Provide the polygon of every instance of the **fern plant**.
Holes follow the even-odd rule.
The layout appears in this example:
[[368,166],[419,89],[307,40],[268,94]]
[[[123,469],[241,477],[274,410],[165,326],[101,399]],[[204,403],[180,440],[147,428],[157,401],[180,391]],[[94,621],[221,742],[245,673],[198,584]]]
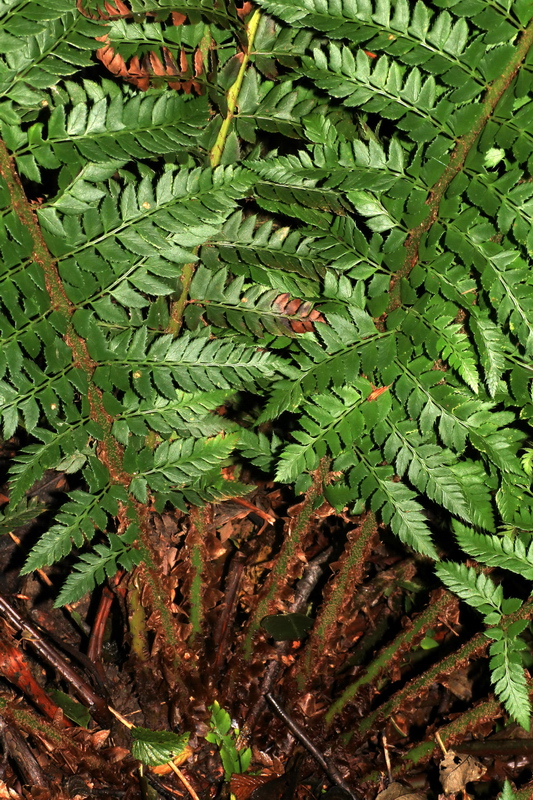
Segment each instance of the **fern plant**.
[[[82,552],[56,603],[72,603],[118,570],[141,565],[168,641],[180,648],[169,605],[158,588],[157,561],[149,534],[151,513],[168,505],[184,509],[248,493],[250,486],[228,478],[227,466],[242,459],[319,502],[324,496],[335,509],[377,516],[405,545],[436,561],[452,544],[452,523],[460,549],[485,569],[502,568],[533,579],[530,435],[533,337],[532,224],[533,104],[531,95],[533,26],[530,0],[256,0],[253,8],[208,0],[105,2],[97,0],[6,0],[0,4],[0,249],[0,413],[5,441],[19,431],[24,443],[11,465],[9,518],[18,515],[27,490],[50,468],[76,475],[76,488],[27,558],[24,573],[55,563],[76,547]],[[527,727],[530,709],[521,653],[530,608],[504,596],[490,576],[459,563],[442,562],[436,569],[443,582],[486,616],[495,689],[512,716]],[[215,411],[239,396],[253,399],[251,412],[234,420]],[[145,92],[107,74],[95,55],[115,73],[152,87]],[[259,610],[251,623],[243,654],[259,630]],[[193,580],[189,600],[201,599],[201,585]]]

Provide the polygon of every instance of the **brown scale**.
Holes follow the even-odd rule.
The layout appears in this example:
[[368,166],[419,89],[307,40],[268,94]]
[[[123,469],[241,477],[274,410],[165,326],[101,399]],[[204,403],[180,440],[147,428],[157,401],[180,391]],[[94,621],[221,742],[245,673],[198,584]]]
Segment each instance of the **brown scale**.
[[[204,92],[204,85],[197,79],[206,71],[202,52],[197,48],[193,54],[187,54],[184,50],[180,50],[178,57],[179,65],[169,49],[163,45],[161,49],[162,59],[154,50],[142,57],[132,56],[127,64],[121,55],[115,52],[114,48],[109,44],[107,34],[96,39],[103,42],[103,46],[97,50],[96,54],[99,59],[112,74],[131,83],[145,92],[154,82],[167,81],[170,88],[190,94],[193,90],[200,95]],[[124,0],[104,0],[96,15],[85,10],[83,0],[77,0],[77,8],[83,15],[92,19],[110,20],[118,17],[124,19],[133,18],[134,14]],[[247,0],[236,8],[236,14],[242,21],[252,11],[252,4]],[[172,24],[178,26],[184,24],[188,18],[183,14],[178,12],[171,12]],[[156,14],[148,12],[146,16],[154,16]],[[192,64],[188,63],[192,55]]]
[[[197,79],[204,71],[203,55],[198,48],[192,55],[192,72],[189,63],[189,56],[183,49],[179,53],[179,65],[168,48],[164,46],[161,49],[162,58],[153,50],[141,58],[133,55],[127,63],[121,55],[115,52],[114,48],[109,44],[107,34],[96,39],[104,44],[96,52],[97,57],[112,74],[125,80],[143,91],[147,90],[154,81],[165,79],[171,88],[190,94],[193,90],[199,94],[203,92],[203,85]],[[108,20],[119,17],[124,19],[133,18],[133,12],[123,0],[104,1],[103,8],[98,10],[98,14],[92,14],[85,9],[82,0],[77,0],[77,9],[85,16],[94,19]],[[176,11],[170,14],[173,25],[178,26],[184,24],[186,16]],[[149,12],[146,16],[155,16]]]

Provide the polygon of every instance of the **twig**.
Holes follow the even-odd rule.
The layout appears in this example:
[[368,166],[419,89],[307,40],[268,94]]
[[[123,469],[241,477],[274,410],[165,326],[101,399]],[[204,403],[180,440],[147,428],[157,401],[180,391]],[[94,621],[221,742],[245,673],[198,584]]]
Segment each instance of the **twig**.
[[44,773],[41,767],[20,733],[7,723],[3,716],[0,716],[0,734],[4,747],[4,757],[8,755],[15,761],[23,778],[23,782],[29,785],[37,787],[48,787],[48,782]]
[[0,595],[0,611],[7,620],[17,629],[22,631],[24,640],[30,644],[50,666],[57,670],[70,685],[81,700],[89,705],[91,713],[99,720],[107,724],[109,720],[106,703],[72,667],[43,637],[38,629],[33,625],[25,620],[19,613],[4,597]]
[[393,781],[392,777],[392,773],[390,757],[387,739],[385,733],[382,736],[382,741],[385,761],[387,770],[389,784]]
[[274,525],[278,518],[274,515],[264,511],[252,503],[243,498],[232,498],[232,502],[236,504],[240,505],[248,509],[264,520],[269,524]]
[[174,772],[185,787],[193,799],[194,800],[200,800],[197,794],[187,779],[181,771],[176,767],[172,761],[169,761],[169,765]]
[[[282,657],[288,653],[291,645],[291,641],[284,641],[275,645],[276,657],[270,660],[267,665],[260,688],[260,694],[258,700],[247,715],[244,727],[239,738],[245,738],[248,732],[252,730],[258,716],[264,708],[266,695],[271,691],[278,676],[282,663]],[[296,585],[294,601],[288,608],[288,613],[299,613],[304,609],[311,594],[323,572],[323,567],[332,553],[332,547],[328,547],[308,563],[301,578]]]
[[[115,596],[108,587],[104,585],[101,595],[96,615],[90,635],[87,651],[87,656],[100,673],[102,678],[105,677],[103,667],[101,661],[101,655],[102,651],[104,634],[106,625]],[[119,576],[122,576],[123,571],[119,571]]]
[[346,792],[352,800],[358,800],[357,797],[349,787],[336,767],[330,762],[325,757],[310,740],[295,721],[286,713],[279,703],[269,691],[265,696],[267,700],[274,710],[304,746],[321,766],[333,783],[334,783]]
[[447,750],[442,740],[439,732],[437,731],[435,734],[435,738],[442,752],[444,757],[446,756],[448,751]]
[[[193,799],[194,800],[201,800],[185,776],[176,766],[172,761],[168,761],[167,764],[175,773],[187,790]],[[114,708],[109,705],[109,711],[124,725],[129,729],[131,729],[135,726]]]
[[213,672],[215,676],[219,675],[223,663],[229,646],[229,633],[233,634],[232,625],[237,612],[236,600],[245,566],[246,557],[241,551],[237,551],[231,561],[226,581],[225,594],[219,619],[214,634],[214,646],[216,654]]
[[333,550],[332,546],[325,549],[309,562],[305,568],[302,576],[296,586],[294,602],[289,606],[288,613],[299,613],[304,609],[311,594],[323,572],[323,566],[329,558]]

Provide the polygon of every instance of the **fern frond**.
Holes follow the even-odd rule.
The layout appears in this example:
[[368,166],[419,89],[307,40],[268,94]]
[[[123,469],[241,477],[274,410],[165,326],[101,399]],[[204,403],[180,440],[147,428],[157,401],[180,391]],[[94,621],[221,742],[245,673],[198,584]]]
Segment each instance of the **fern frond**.
[[399,423],[391,426],[393,432],[384,445],[383,451],[386,459],[394,462],[397,473],[401,477],[406,474],[410,481],[422,495],[426,493],[432,500],[452,513],[467,521],[471,519],[471,512],[462,486],[448,465],[455,463],[457,459],[454,455],[435,444],[424,443],[410,423]]
[[337,456],[343,447],[348,447],[361,433],[364,427],[364,419],[360,409],[362,394],[354,388],[343,387],[328,395],[319,395],[304,404],[300,424],[303,430],[294,433],[293,437],[299,444],[288,444],[281,454],[276,473],[277,480],[284,482],[292,482],[303,472],[317,469],[320,459],[329,452]]
[[[291,371],[282,358],[267,352],[262,352],[253,346],[241,344],[231,339],[209,339],[205,334],[194,336],[185,332],[177,341],[170,335],[159,336],[147,349],[147,328],[138,329],[129,346],[126,364],[131,377],[132,388],[142,397],[152,393],[152,383],[166,395],[172,397],[177,387],[186,392],[194,393],[200,390],[211,392],[220,389],[251,388],[262,381]],[[112,388],[114,362],[110,359],[108,371],[97,376],[100,388],[108,389]]]
[[524,437],[518,429],[511,428],[512,414],[494,411],[494,404],[484,401],[475,400],[475,396],[464,393],[457,388],[452,388],[451,381],[446,385],[440,380],[438,370],[427,370],[429,362],[420,356],[408,365],[402,364],[403,374],[395,385],[395,392],[409,414],[418,418],[420,431],[424,434],[433,431],[437,419],[439,433],[444,444],[455,452],[463,452],[468,437],[472,445],[501,471],[523,476],[517,453]]
[[34,498],[30,500],[20,503],[16,507],[12,507],[12,502],[4,513],[0,513],[0,535],[11,533],[15,529],[31,522],[46,510],[46,506]]
[[47,430],[41,427],[33,429],[32,434],[42,443],[27,445],[18,453],[11,469],[10,504],[15,508],[33,484],[40,479],[46,470],[56,468],[60,463],[62,459],[85,447],[90,433],[81,425],[59,431],[53,430]]
[[310,248],[311,239],[297,230],[292,231],[286,226],[276,227],[271,220],[260,224],[256,215],[244,215],[241,211],[237,211],[229,217],[220,234],[212,236],[208,244],[201,251],[201,259],[206,266],[213,271],[218,270],[221,262],[228,265],[234,274],[243,275],[260,284],[306,297],[316,296],[318,292],[318,280],[325,270],[321,259],[316,259],[314,250]]
[[438,561],[438,555],[432,540],[431,534],[423,508],[417,501],[415,495],[404,484],[380,480],[381,490],[387,501],[381,512],[383,520],[391,526],[391,528],[398,538],[416,551]]
[[[252,67],[246,73],[239,99],[239,109],[235,119],[236,132],[246,141],[255,144],[260,131],[296,138],[303,138],[304,118],[310,114],[316,114],[319,110],[320,99],[315,92],[298,84],[288,81],[272,86],[263,84],[257,71]],[[259,53],[258,33],[254,41],[254,61],[259,69],[268,69],[267,65],[273,65],[277,52]],[[291,51],[291,60],[295,63],[295,55],[300,51],[302,55],[311,36],[306,32],[300,32],[295,41],[296,48]]]
[[[292,336],[312,329],[314,320],[321,317],[308,302],[297,305],[286,295],[280,296],[276,290],[269,290],[259,285],[246,285],[243,276],[228,283],[228,271],[223,268],[214,273],[200,264],[192,281],[190,291],[195,305],[188,309],[193,313],[185,316],[188,321],[200,311],[204,311],[208,322],[221,328],[230,327],[244,333],[251,332],[260,338],[266,331],[274,335]],[[294,313],[289,312],[294,308]]]
[[266,472],[270,472],[274,466],[274,460],[278,458],[283,443],[281,439],[274,433],[270,439],[263,433],[258,433],[249,429],[241,429],[238,447],[244,457],[256,466]]
[[490,645],[490,656],[491,680],[494,685],[495,693],[504,705],[510,716],[526,730],[530,730],[531,712],[531,705],[528,686],[524,670],[522,652],[528,649],[526,642],[516,635],[511,636],[510,632],[496,631],[491,630],[490,634],[503,634]]
[[73,546],[79,547],[92,540],[98,529],[105,530],[108,525],[108,514],[114,515],[118,510],[118,501],[125,502],[127,495],[118,487],[109,487],[106,491],[92,494],[79,490],[69,493],[69,500],[62,507],[56,518],[56,523],[44,533],[34,546],[22,569],[22,574],[26,574],[40,568],[55,563],[71,552]]
[[361,48],[354,54],[350,48],[330,43],[328,50],[316,48],[313,53],[313,58],[307,57],[302,58],[302,69],[318,86],[332,96],[342,98],[345,105],[352,107],[357,106],[368,112],[378,112],[386,118],[400,119],[409,113],[418,117],[420,125],[415,129],[409,126],[409,133],[415,141],[427,141],[439,134],[450,138],[454,135],[447,123],[443,123],[435,107],[437,96],[435,78],[431,75],[427,77],[416,67],[404,71],[384,54],[372,66],[372,60]]
[[490,396],[494,397],[503,374],[507,366],[505,354],[506,348],[506,341],[499,328],[488,319],[483,319],[478,315],[472,317],[471,324],[485,375],[485,380]]
[[[461,332],[461,325],[448,324],[440,330],[442,332],[436,346],[441,348],[441,354],[443,359],[447,360],[451,367],[454,368],[472,390],[477,394],[479,385],[479,378],[475,363],[475,359],[470,350],[470,344],[465,333]],[[435,324],[439,327],[439,319]]]
[[317,185],[318,181],[316,177],[304,177],[298,174],[303,162],[311,172],[312,162],[306,153],[297,156],[287,156],[279,162],[278,158],[274,163],[262,162],[247,162],[247,166],[257,174],[258,178],[255,184],[256,198],[261,207],[271,212],[301,219],[312,224],[318,224],[323,212],[345,213],[348,204],[343,195],[333,188]]
[[495,512],[493,498],[496,485],[495,477],[490,470],[485,469],[481,462],[470,459],[464,459],[450,465],[451,469],[462,487],[466,498],[475,498],[475,502],[469,502],[469,508],[472,524],[486,531],[495,532],[496,528],[495,521]]
[[[207,503],[219,503],[223,501],[248,495],[253,490],[253,486],[239,481],[226,479],[222,475],[219,468],[205,473],[196,481],[188,487],[182,488],[182,493],[186,503],[201,506]],[[167,496],[171,499],[176,496],[176,492],[174,491]]]
[[481,563],[490,566],[495,566],[509,570],[529,580],[533,580],[533,543],[530,537],[515,537],[488,535],[479,533],[461,524],[455,523],[454,530],[458,543],[462,549]]
[[526,476],[518,477],[518,475],[501,475],[501,483],[495,497],[497,506],[503,523],[527,530],[533,530],[533,495],[529,486]]
[[514,792],[508,779],[506,779],[504,783],[503,789],[500,795],[498,795],[499,800],[516,800],[517,796],[515,792]]
[[484,266],[481,276],[482,282],[488,293],[489,300],[496,310],[497,318],[500,324],[507,323],[512,333],[522,345],[530,356],[533,351],[533,288],[531,284],[529,270],[517,251],[505,250],[492,254],[487,247],[480,245],[476,241],[476,248],[482,253],[484,260]]
[[2,29],[2,37],[0,63],[0,93],[22,107],[37,107],[42,101],[47,102],[45,90],[83,68],[92,66],[92,54],[98,45],[96,38],[102,34],[102,27],[96,22],[80,15],[69,0],[56,0],[52,3],[41,0],[31,5],[19,2],[3,3],[0,9],[0,25]]
[[[277,77],[279,70],[279,63],[288,68],[296,66],[298,57],[304,54],[308,47],[313,35],[311,31],[282,25],[269,16],[262,14],[255,37],[252,53],[253,62],[257,68],[266,78],[271,79]],[[274,91],[281,89],[281,97],[286,93],[282,83],[273,87]],[[283,119],[278,123],[274,120],[272,124],[285,124]]]
[[147,436],[150,429],[166,438],[173,436],[198,438],[214,436],[224,430],[231,429],[232,425],[222,417],[211,412],[223,405],[234,393],[223,390],[217,390],[192,394],[176,391],[174,400],[161,396],[155,389],[149,397],[140,397],[132,391],[126,392],[121,404],[111,396],[104,396],[104,402],[109,412],[114,411],[113,434],[121,444],[127,445],[130,435]]
[[4,125],[2,132],[7,145],[13,152],[20,172],[37,181],[41,180],[40,169],[64,168],[73,176],[91,162],[114,165],[115,171],[129,161],[182,151],[195,145],[208,120],[207,106],[204,98],[184,98],[175,93],[128,96],[123,88],[107,80],[98,83],[86,80],[82,85],[65,81],[68,101],[54,107],[45,127],[42,123],[34,123],[23,136],[10,134],[10,127]]
[[452,591],[471,606],[487,617],[490,615],[491,622],[497,622],[501,614],[503,599],[502,587],[495,585],[491,578],[466,565],[453,562],[440,562],[435,568],[437,574],[444,584]]
[[[204,15],[209,19],[224,27],[236,22],[236,11],[232,4],[225,4],[221,7],[213,6],[211,0],[180,0],[176,3],[171,0],[127,0],[127,4],[133,13],[140,16],[157,14],[159,18],[166,19],[174,10],[187,15],[192,22],[199,22],[201,18],[200,14]],[[83,0],[82,6],[85,13],[97,14],[100,10],[105,14],[110,10],[106,8],[105,0]]]
[[[426,63],[437,50],[442,59],[436,63],[443,73],[457,63],[470,77],[480,75],[472,67],[468,71],[458,57],[463,52],[469,37],[469,25],[460,11],[454,19],[448,10],[433,16],[433,10],[420,1],[412,9],[406,0],[358,3],[312,0],[259,0],[257,4],[295,28],[306,27],[326,33],[332,38],[346,38],[357,44],[364,42],[372,49],[389,51],[400,57],[407,56],[410,63]],[[491,30],[490,43],[505,41],[512,35],[513,27],[504,7],[494,6],[487,13],[481,12],[468,17],[480,30]],[[404,50],[397,42],[404,44],[407,40],[410,46]],[[472,90],[469,85],[470,94],[461,95],[465,100],[471,97]],[[522,21],[519,16],[514,22],[517,28]]]
[[77,602],[86,594],[92,591],[96,585],[103,583],[106,578],[112,578],[121,565],[127,570],[131,570],[135,565],[140,563],[141,555],[131,544],[127,535],[120,537],[115,534],[108,534],[111,545],[97,544],[93,547],[93,552],[81,555],[79,560],[63,586],[54,604],[57,607]]
[[133,476],[129,491],[141,502],[147,502],[147,486],[155,492],[164,494],[176,490],[182,490],[188,486],[193,486],[207,473],[212,475],[214,467],[218,470],[228,464],[228,458],[238,442],[238,434],[221,435],[204,439],[181,439],[163,442],[153,451],[143,447],[136,449],[134,441],[125,449],[123,467]]
[[277,417],[283,410],[293,410],[299,406],[303,398],[312,395],[317,391],[322,392],[331,384],[339,386],[351,381],[358,371],[361,361],[358,350],[368,347],[372,344],[372,336],[379,339],[377,347],[372,349],[368,361],[374,359],[375,364],[378,353],[384,354],[385,359],[389,354],[388,346],[390,337],[379,337],[372,319],[364,312],[357,308],[350,308],[351,321],[332,313],[328,315],[327,324],[317,323],[315,327],[318,337],[308,334],[298,338],[294,345],[294,357],[300,368],[299,373],[294,372],[290,379],[275,383],[267,404],[260,417],[260,422]]

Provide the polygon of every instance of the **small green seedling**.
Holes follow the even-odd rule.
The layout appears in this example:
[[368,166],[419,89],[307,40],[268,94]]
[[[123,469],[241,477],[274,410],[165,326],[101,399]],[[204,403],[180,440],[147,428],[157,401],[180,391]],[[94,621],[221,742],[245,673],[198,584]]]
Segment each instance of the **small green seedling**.
[[210,731],[205,737],[207,741],[214,744],[218,747],[225,774],[225,780],[229,781],[234,773],[240,774],[246,772],[250,765],[252,754],[250,747],[237,749],[237,742],[240,730],[233,725],[229,713],[220,707],[216,700],[209,708],[211,712]]

